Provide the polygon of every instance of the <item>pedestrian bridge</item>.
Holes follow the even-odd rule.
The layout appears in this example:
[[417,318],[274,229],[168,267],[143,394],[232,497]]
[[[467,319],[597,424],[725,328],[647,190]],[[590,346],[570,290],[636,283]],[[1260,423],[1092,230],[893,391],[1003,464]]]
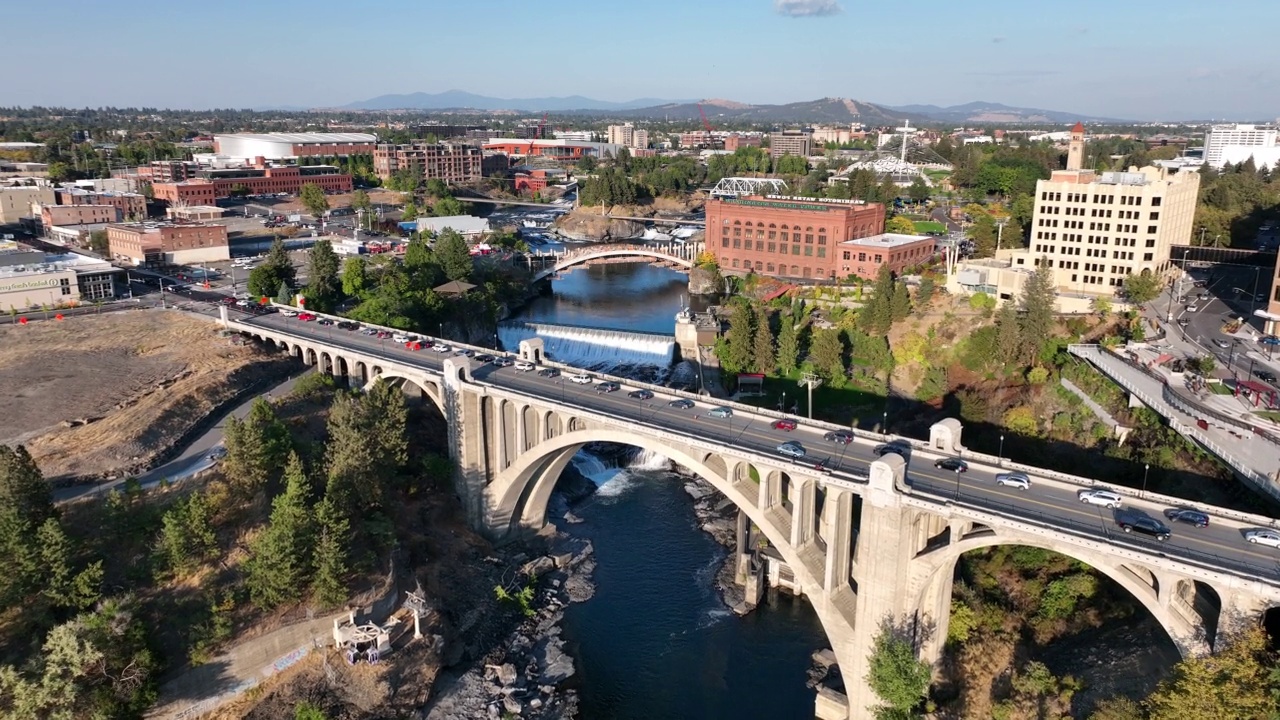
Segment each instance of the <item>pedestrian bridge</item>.
[[[1061,553],[1090,565],[1130,592],[1158,621],[1184,655],[1209,652],[1222,634],[1280,605],[1280,576],[1272,549],[1245,543],[1242,532],[1275,524],[1271,518],[1200,506],[1213,517],[1209,529],[1175,528],[1174,538],[1163,543],[1120,532],[1112,510],[1081,503],[1076,495],[1099,482],[972,452],[962,446],[962,425],[954,419],[935,424],[927,441],[899,439],[910,447],[906,459],[892,452],[878,458],[871,449],[891,436],[857,430],[847,446],[823,441],[824,432],[851,429],[808,420],[791,433],[770,426],[779,413],[728,402],[730,417],[713,418],[703,397],[619,378],[623,392],[600,393],[590,384],[580,385],[553,378],[478,363],[451,353],[434,353],[277,315],[233,319],[224,307],[224,325],[358,386],[391,381],[434,404],[447,420],[450,451],[456,465],[456,486],[471,524],[498,543],[546,532],[548,502],[561,473],[576,453],[591,442],[618,443],[660,453],[708,482],[739,508],[738,567],[745,573],[761,549],[745,539],[753,526],[784,561],[823,624],[846,684],[847,696],[824,689],[816,695],[816,718],[869,719],[879,701],[866,684],[871,646],[886,623],[910,637],[924,660],[937,662],[947,634],[955,564],[964,552],[1004,544],[1026,545]],[[1159,516],[1161,509],[1187,504],[1182,500],[1110,486],[1123,497],[1124,511]],[[1032,477],[1032,490],[1021,493],[994,485],[994,474],[1002,470],[1021,470]],[[774,447],[784,439],[800,441],[810,451],[802,463],[779,456]],[[936,469],[936,459],[959,456],[970,464],[965,476]],[[521,342],[520,355],[549,367],[535,338]],[[630,398],[628,389],[650,389],[652,399]],[[677,398],[695,403],[690,410],[669,405]]]
[[536,256],[548,258],[551,264],[536,272],[533,278],[535,282],[580,265],[605,264],[620,262],[652,262],[686,270],[692,268],[702,248],[702,243],[669,243],[660,245],[631,244],[623,245],[601,245],[578,248],[552,253],[543,252]]

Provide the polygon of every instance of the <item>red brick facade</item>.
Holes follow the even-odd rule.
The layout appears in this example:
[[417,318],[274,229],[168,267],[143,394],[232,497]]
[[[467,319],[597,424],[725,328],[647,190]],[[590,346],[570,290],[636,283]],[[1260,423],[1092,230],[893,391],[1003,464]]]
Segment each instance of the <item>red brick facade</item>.
[[812,201],[800,199],[769,199],[756,196],[742,199],[712,200],[706,203],[707,230],[706,235],[707,250],[715,255],[723,271],[744,273],[750,271],[764,275],[819,280],[831,280],[854,271],[844,271],[838,246],[847,240],[880,234],[884,229],[885,209],[881,204],[844,201]]
[[228,197],[237,186],[243,185],[250,194],[264,194],[287,193],[295,196],[303,185],[312,183],[329,192],[349,192],[352,188],[352,177],[348,174],[333,173],[323,174],[304,174],[297,166],[284,166],[248,169],[237,171],[217,171],[217,176],[209,178],[199,178],[177,183],[154,183],[152,187],[154,199],[171,203],[200,204],[214,204],[215,198]]

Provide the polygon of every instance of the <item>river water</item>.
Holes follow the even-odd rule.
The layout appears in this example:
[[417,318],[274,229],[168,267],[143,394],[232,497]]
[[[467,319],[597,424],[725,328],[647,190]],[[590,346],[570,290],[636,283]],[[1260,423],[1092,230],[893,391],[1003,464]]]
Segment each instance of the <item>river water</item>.
[[[580,673],[581,717],[593,720],[711,720],[719,718],[769,718],[773,720],[811,720],[815,694],[804,684],[811,652],[828,644],[808,601],[781,597],[742,619],[727,611],[712,583],[726,551],[699,528],[681,479],[667,469],[664,459],[642,455],[625,468],[608,467],[592,456],[580,454],[574,466],[600,486],[597,493],[573,509],[582,523],[559,525],[568,532],[591,539],[596,549],[595,597],[567,609],[563,629]],[[668,269],[629,264],[580,269],[554,282],[554,294],[537,299],[514,319],[643,332],[673,333],[674,318],[685,299],[685,276]]]

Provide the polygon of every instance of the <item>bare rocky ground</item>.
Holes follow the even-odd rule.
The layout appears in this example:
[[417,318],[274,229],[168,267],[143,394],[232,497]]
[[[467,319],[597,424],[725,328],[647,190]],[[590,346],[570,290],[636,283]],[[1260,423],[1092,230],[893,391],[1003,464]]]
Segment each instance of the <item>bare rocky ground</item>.
[[235,338],[223,337],[209,319],[173,310],[139,310],[98,315],[75,316],[62,321],[46,321],[0,327],[0,397],[5,398],[4,412],[0,414],[0,444],[25,444],[49,480],[107,477],[143,471],[221,405],[260,382],[284,376],[289,364]]

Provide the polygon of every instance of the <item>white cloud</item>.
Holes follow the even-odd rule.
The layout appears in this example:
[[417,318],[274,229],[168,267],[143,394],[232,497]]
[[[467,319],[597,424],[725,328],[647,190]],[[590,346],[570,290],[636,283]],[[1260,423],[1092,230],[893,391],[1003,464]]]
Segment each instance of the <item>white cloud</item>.
[[808,17],[827,16],[837,14],[844,10],[837,0],[774,0],[774,10],[780,14],[792,17]]

